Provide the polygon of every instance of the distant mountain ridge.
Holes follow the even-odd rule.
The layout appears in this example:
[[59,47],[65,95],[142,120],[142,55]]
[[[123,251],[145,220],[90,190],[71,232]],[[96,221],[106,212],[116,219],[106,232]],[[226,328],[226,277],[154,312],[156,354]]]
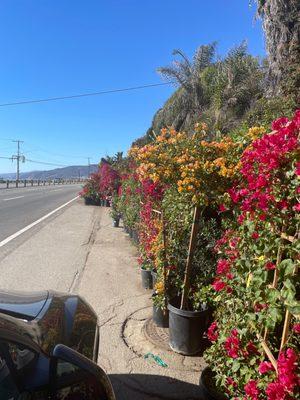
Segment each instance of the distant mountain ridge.
[[[36,180],[37,179],[43,180],[58,179],[63,178],[61,179],[83,178],[87,178],[89,173],[93,173],[97,171],[99,165],[93,164],[89,166],[71,166],[44,171],[33,171],[20,173],[20,179],[28,179],[28,180],[32,179]],[[13,180],[17,178],[15,173],[0,173],[0,178]]]

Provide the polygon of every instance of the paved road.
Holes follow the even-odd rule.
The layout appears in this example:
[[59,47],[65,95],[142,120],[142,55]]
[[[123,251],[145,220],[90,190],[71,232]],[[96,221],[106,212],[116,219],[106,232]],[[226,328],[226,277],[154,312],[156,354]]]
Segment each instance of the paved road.
[[21,188],[17,189],[4,189],[0,191],[0,241],[1,241],[42,217],[63,204],[76,197],[81,188],[81,184],[75,184],[73,185],[69,185]]

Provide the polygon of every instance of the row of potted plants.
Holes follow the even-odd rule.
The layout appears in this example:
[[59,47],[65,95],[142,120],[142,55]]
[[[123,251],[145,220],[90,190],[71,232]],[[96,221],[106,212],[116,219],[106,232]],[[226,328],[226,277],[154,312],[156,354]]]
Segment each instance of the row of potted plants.
[[273,123],[271,132],[267,133],[263,127],[255,127],[243,132],[214,140],[207,140],[208,134],[205,124],[197,124],[193,136],[166,128],[149,144],[141,148],[135,147],[130,150],[128,163],[122,163],[122,169],[113,164],[119,182],[114,187],[112,214],[122,216],[125,228],[132,234],[138,233],[139,262],[144,275],[155,277],[153,301],[155,319],[158,312],[165,318],[169,312],[170,345],[173,350],[185,354],[194,354],[203,346],[204,332],[213,345],[204,354],[211,368],[203,374],[202,384],[204,392],[214,392],[211,396],[242,400],[279,400],[298,399],[300,310],[299,299],[299,194],[299,177],[300,173],[299,146],[300,114],[298,110],[292,120],[281,118]]

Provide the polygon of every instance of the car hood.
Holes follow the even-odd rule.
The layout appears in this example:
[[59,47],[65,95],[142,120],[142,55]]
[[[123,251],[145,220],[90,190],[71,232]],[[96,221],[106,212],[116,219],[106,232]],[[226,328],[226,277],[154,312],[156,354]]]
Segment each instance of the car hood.
[[32,320],[36,318],[41,311],[45,304],[49,296],[49,292],[47,291],[25,293],[17,291],[6,291],[0,290],[0,313],[11,315],[11,316],[27,320]]

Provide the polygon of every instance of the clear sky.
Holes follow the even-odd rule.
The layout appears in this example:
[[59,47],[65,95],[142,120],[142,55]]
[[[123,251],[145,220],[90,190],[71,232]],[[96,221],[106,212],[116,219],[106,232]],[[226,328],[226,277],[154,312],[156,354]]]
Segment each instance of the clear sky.
[[[191,57],[198,45],[218,41],[218,53],[222,55],[245,39],[252,55],[265,56],[261,22],[255,20],[255,9],[250,7],[247,0],[49,0],[0,0],[0,51],[1,55],[0,72],[0,103],[107,90],[163,82],[155,70],[160,66],[165,66],[172,61],[172,50],[179,47]],[[88,163],[86,157],[91,157],[91,162],[98,162],[101,156],[127,150],[133,140],[143,135],[150,125],[155,111],[160,108],[173,91],[173,87],[164,86],[129,92],[53,102],[6,107],[0,107],[0,157],[15,154],[16,144],[4,139],[20,139],[24,141],[21,147],[27,159],[71,165]],[[8,160],[0,159],[0,173],[15,171],[15,164]],[[27,162],[21,165],[21,171],[53,168]]]

